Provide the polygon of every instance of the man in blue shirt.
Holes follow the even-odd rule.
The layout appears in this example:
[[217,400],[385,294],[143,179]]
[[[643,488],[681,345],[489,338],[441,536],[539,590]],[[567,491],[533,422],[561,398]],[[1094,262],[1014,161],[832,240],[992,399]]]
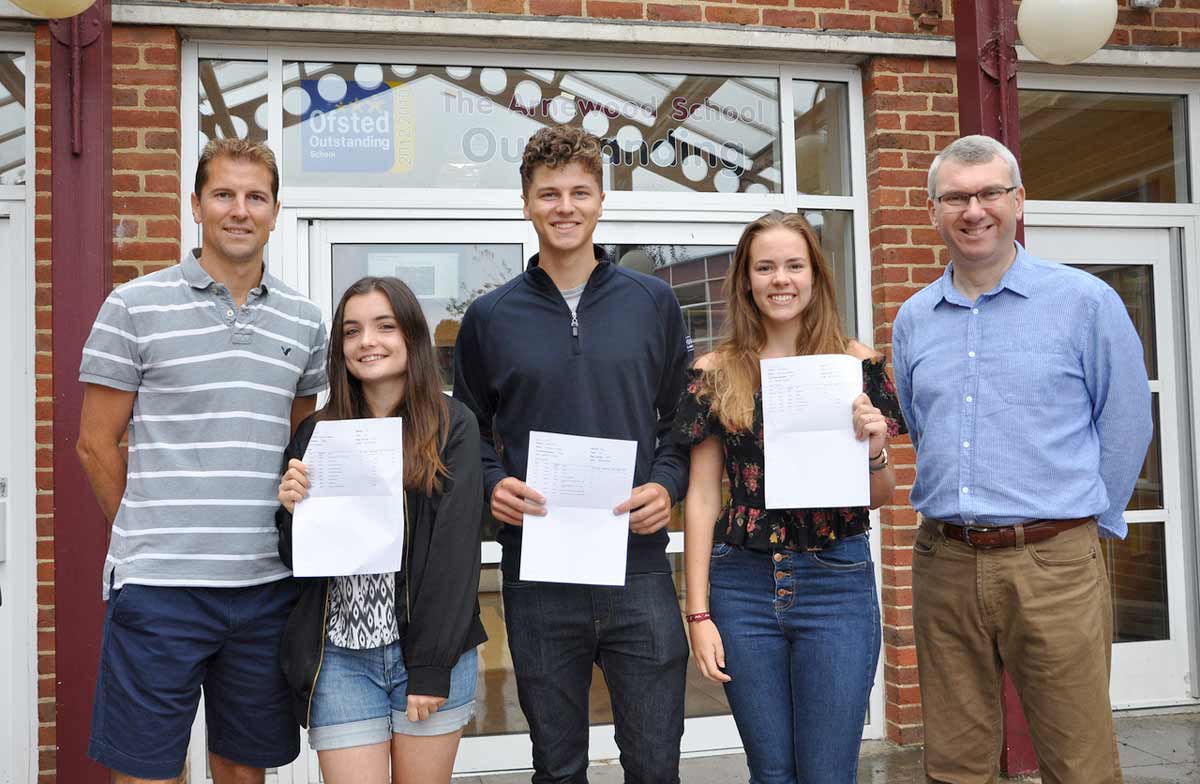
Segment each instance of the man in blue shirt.
[[917,476],[909,497],[922,518],[913,555],[913,610],[925,731],[926,781],[965,784],[996,782],[1001,741],[1001,673],[1008,670],[1020,695],[1046,784],[1102,784],[1122,781],[1114,739],[1109,697],[1112,627],[1110,591],[1097,537],[1125,537],[1123,514],[1152,434],[1151,402],[1141,343],[1118,294],[1091,274],[1033,257],[1014,240],[1025,196],[1013,154],[992,138],[967,135],[946,148],[930,165],[928,210],[952,258],[943,276],[903,304],[893,327],[894,361],[899,397],[917,454]]

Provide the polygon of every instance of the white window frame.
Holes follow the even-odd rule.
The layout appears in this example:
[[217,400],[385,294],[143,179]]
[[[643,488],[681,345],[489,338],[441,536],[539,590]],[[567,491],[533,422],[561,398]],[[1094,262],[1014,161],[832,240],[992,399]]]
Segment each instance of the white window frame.
[[[269,120],[267,143],[283,159],[282,71],[284,62],[400,62],[408,64],[481,66],[729,75],[779,79],[782,192],[777,194],[727,194],[612,191],[606,197],[605,218],[619,221],[676,220],[695,222],[753,219],[769,210],[841,210],[852,214],[859,335],[862,342],[872,345],[871,259],[869,241],[865,128],[861,73],[856,66],[658,58],[609,58],[591,55],[566,55],[529,52],[495,52],[476,49],[251,45],[201,40],[184,42],[181,78],[181,171],[194,172],[198,157],[198,64],[201,59],[257,60],[268,64]],[[284,182],[279,196],[285,210],[300,209],[295,218],[333,217],[326,212],[329,204],[379,217],[520,218],[519,189],[442,189],[323,187],[288,186]],[[822,196],[796,193],[791,81],[795,79],[841,82],[847,85],[851,196]],[[189,176],[181,177],[181,226],[191,226]],[[267,249],[272,270],[283,270],[285,243],[274,242]]]
[[25,400],[18,400],[20,407],[9,411],[14,423],[12,444],[0,446],[11,451],[13,472],[8,476],[7,531],[0,530],[0,536],[7,536],[6,559],[0,567],[6,573],[3,616],[10,612],[11,672],[0,672],[0,677],[11,678],[13,704],[6,719],[9,742],[0,747],[0,755],[11,759],[13,782],[35,782],[38,774],[38,713],[36,545],[35,416],[35,274],[34,219],[36,164],[34,139],[35,47],[33,35],[0,32],[0,51],[24,53],[25,61],[25,139],[26,183],[0,186],[0,214],[11,220],[21,253],[11,261],[18,265],[8,280],[20,283],[6,294],[6,308],[14,308],[9,323],[14,331],[0,330],[0,338],[20,347],[16,354],[17,365],[10,369],[13,378],[28,379]]
[[[1182,286],[1171,295],[1183,301],[1184,324],[1175,324],[1175,355],[1181,411],[1197,411],[1200,404],[1200,357],[1194,350],[1200,330],[1200,242],[1200,83],[1190,79],[1094,76],[1033,71],[1019,73],[1017,89],[1183,96],[1187,112],[1183,141],[1188,157],[1189,201],[1177,203],[1143,203],[1042,200],[1026,200],[1025,220],[1029,225],[1153,227],[1179,229],[1182,258]],[[1179,513],[1184,521],[1195,521],[1200,505],[1200,464],[1195,453],[1200,441],[1200,416],[1193,416],[1190,422],[1179,422],[1180,443],[1176,452],[1169,452],[1164,439],[1163,452],[1164,471],[1169,460],[1177,462],[1182,482]],[[1185,524],[1183,530],[1185,551],[1184,574],[1169,583],[1169,588],[1186,592],[1188,618],[1200,618],[1200,523]],[[1200,699],[1200,624],[1192,623],[1188,642],[1193,704]],[[1181,283],[1173,278],[1155,284],[1175,286]],[[1162,422],[1177,413],[1162,411]],[[1175,320],[1175,313],[1158,315]]]
[[[746,60],[731,61],[665,57],[612,57],[454,48],[303,46],[233,43],[197,38],[183,43],[181,70],[181,227],[194,226],[190,212],[191,178],[199,156],[199,60],[204,59],[265,61],[268,75],[268,143],[282,162],[283,119],[282,104],[283,63],[293,61],[448,65],[728,75],[777,79],[779,91],[779,135],[782,190],[775,194],[727,194],[609,191],[606,197],[603,222],[640,223],[745,223],[774,208],[785,212],[835,210],[850,213],[852,223],[851,245],[854,257],[856,325],[860,341],[870,346],[874,341],[864,105],[861,71],[855,66]],[[309,254],[312,242],[306,221],[328,219],[419,219],[522,220],[519,188],[466,190],[457,189],[373,188],[287,186],[284,182],[280,194],[282,209],[267,260],[272,272],[300,290],[307,292],[311,275]],[[795,79],[844,83],[847,87],[850,196],[828,196],[797,193],[792,84]],[[886,735],[884,669],[882,650],[870,703],[870,722],[864,729],[864,738],[882,738]],[[877,583],[882,579],[879,534],[872,537]],[[874,528],[879,531],[878,512],[871,512]],[[198,237],[189,228],[184,236]]]

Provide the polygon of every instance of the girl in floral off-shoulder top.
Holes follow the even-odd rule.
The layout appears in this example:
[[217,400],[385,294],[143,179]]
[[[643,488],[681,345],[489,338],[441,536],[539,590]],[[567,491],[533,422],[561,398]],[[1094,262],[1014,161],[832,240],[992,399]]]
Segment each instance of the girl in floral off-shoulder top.
[[[685,551],[689,628],[694,656],[704,676],[723,684],[746,751],[752,783],[843,784],[856,781],[858,749],[880,646],[879,609],[868,541],[869,508],[766,509],[764,494],[764,448],[759,359],[845,352],[863,361],[864,390],[847,413],[859,438],[868,440],[871,508],[890,500],[895,483],[885,448],[888,438],[906,431],[883,357],[842,333],[831,275],[812,227],[799,215],[772,212],[745,227],[725,284],[727,311],[724,337],[715,350],[697,361],[677,413],[674,437],[692,446],[690,484],[685,507]],[[722,503],[721,473],[729,478],[730,497]]]

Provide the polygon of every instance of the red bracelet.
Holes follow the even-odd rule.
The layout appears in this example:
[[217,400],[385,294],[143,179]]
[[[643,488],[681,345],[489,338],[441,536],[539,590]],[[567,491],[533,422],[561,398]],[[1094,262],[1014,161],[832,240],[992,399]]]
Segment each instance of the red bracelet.
[[711,619],[711,613],[707,612],[701,612],[685,615],[687,623],[696,623]]

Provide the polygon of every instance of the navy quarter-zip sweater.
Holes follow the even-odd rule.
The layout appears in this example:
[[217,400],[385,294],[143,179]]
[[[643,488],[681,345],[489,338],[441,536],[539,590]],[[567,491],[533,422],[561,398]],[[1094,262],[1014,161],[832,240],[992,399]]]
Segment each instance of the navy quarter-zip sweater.
[[[462,319],[455,349],[453,394],[473,411],[479,420],[486,504],[495,486],[508,475],[525,481],[530,430],[638,441],[634,487],[651,481],[663,484],[675,504],[687,493],[688,453],[668,437],[691,357],[691,347],[677,300],[666,281],[614,265],[600,247],[595,247],[597,266],[590,275],[573,319],[564,297],[533,255],[524,273],[473,302]],[[629,534],[627,568],[629,574],[671,570],[664,551],[669,538],[665,529],[650,535]],[[498,537],[503,549],[502,569],[513,578],[519,573],[521,528],[502,524]]]

